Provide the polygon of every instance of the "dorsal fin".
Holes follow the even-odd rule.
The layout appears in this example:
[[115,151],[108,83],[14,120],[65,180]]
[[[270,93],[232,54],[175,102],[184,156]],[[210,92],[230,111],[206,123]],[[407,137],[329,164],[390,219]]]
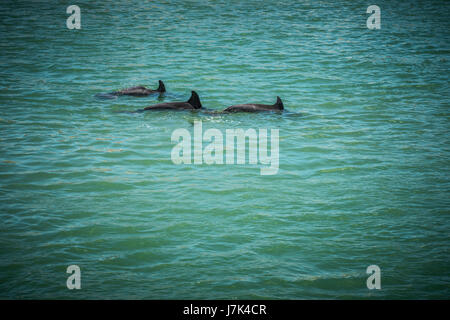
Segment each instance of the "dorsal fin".
[[275,104],[273,105],[276,106],[279,110],[283,110],[284,108],[283,102],[282,101],[280,97],[278,96],[277,95],[277,100]]
[[193,90],[190,98],[187,102],[192,105],[195,109],[199,109],[203,107],[202,106],[198,94],[194,91]]
[[162,93],[166,91],[165,86],[163,82],[164,81],[159,80],[159,86],[157,90],[157,91]]

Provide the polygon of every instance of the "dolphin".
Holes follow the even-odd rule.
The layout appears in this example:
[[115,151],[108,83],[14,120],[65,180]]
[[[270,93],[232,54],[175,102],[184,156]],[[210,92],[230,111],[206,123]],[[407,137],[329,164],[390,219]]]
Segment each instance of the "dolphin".
[[222,111],[225,112],[250,112],[271,111],[282,111],[284,110],[284,106],[282,101],[280,97],[278,96],[277,95],[277,100],[275,104],[271,105],[257,104],[250,103],[252,104],[246,104],[234,105],[229,107]]
[[166,91],[164,83],[160,80],[159,81],[159,87],[155,90],[145,88],[147,87],[141,86],[131,87],[129,88],[114,92],[111,93],[111,95],[120,96],[125,95],[136,96],[140,97],[147,96],[151,94],[155,94],[157,93],[161,94],[165,92]]
[[198,95],[195,91],[192,91],[191,96],[189,100],[185,102],[171,102],[161,103],[149,106],[143,109],[137,110],[137,112],[149,111],[156,110],[192,110],[201,109],[202,107],[199,96]]

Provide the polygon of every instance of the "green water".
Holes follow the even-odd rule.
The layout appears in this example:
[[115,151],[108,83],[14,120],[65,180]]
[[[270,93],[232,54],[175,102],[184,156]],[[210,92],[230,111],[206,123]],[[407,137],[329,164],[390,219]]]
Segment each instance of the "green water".
[[[123,299],[307,299],[314,298],[391,299],[446,299],[450,298],[450,260],[449,89],[450,41],[449,2],[440,1],[272,1],[76,1],[1,1],[0,10],[0,298]],[[279,172],[275,175],[260,175],[260,165],[175,165],[171,159],[171,133],[180,127],[193,131],[193,122],[201,120],[205,129],[279,129]],[[161,112],[130,114],[117,112],[134,110],[159,102],[156,97],[99,100],[94,95],[136,85],[156,87],[158,78],[164,80],[169,94],[164,101],[189,99],[190,90],[197,90],[205,108],[220,110],[233,104],[252,102],[271,104],[280,95],[288,112],[284,114],[233,114],[213,115],[200,112]],[[68,30],[66,8],[70,3],[81,7],[81,30]],[[368,30],[366,8],[374,3],[381,8],[381,30]],[[66,268],[74,263],[81,268],[81,290],[68,290]],[[366,268],[373,263],[381,268],[381,290],[368,290]]]

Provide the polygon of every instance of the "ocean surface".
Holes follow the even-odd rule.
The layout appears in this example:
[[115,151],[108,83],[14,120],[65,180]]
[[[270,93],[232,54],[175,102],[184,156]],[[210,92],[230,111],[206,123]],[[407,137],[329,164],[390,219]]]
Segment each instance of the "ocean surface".
[[[6,1],[0,3],[0,299],[450,299],[450,140],[450,103],[449,80],[450,38],[449,1],[87,1]],[[173,164],[171,134],[178,128],[193,132],[195,121],[202,121],[203,130],[252,129],[279,129],[279,169],[276,175],[260,175],[261,164]],[[197,91],[204,107],[219,111],[231,105],[250,102],[273,104],[280,95],[287,113],[243,114],[213,114],[201,111],[125,113],[163,101],[187,100],[192,90]],[[140,84],[155,89],[159,78],[166,83],[166,97],[101,99],[97,95]],[[66,286],[68,265],[78,265],[81,270],[81,290],[69,290]],[[367,29],[367,6],[374,4],[381,8],[381,30]],[[68,5],[77,4],[81,10],[81,30],[66,27]],[[366,268],[376,264],[381,270],[381,289],[368,290]]]

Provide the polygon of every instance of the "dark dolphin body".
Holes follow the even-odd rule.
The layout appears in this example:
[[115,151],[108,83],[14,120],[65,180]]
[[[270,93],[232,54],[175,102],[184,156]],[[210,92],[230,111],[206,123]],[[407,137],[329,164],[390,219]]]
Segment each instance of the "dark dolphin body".
[[147,96],[151,94],[161,94],[165,92],[166,91],[164,83],[160,80],[159,81],[159,87],[155,90],[145,88],[147,87],[142,86],[138,86],[129,88],[114,92],[110,93],[111,95],[120,96],[125,95],[143,97],[143,96]]
[[193,90],[190,99],[186,102],[171,102],[156,104],[137,111],[139,112],[157,110],[192,110],[201,109],[202,107],[198,94],[194,91]]
[[283,111],[284,107],[280,97],[277,96],[277,100],[275,104],[271,105],[257,104],[246,104],[234,105],[229,107],[222,111],[225,112],[250,112],[271,111]]

